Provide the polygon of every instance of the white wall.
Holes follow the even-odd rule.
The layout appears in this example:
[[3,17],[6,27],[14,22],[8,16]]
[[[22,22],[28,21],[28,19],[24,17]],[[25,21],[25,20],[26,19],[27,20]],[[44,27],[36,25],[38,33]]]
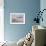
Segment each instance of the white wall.
[[0,42],[3,42],[4,40],[4,7],[3,9],[4,5],[4,0],[0,0]]
[[[40,0],[40,7],[41,11],[44,9],[46,9],[46,0]],[[43,16],[42,16],[44,20],[43,22],[41,21],[40,20],[40,25],[46,26],[46,11],[44,11],[43,14]]]

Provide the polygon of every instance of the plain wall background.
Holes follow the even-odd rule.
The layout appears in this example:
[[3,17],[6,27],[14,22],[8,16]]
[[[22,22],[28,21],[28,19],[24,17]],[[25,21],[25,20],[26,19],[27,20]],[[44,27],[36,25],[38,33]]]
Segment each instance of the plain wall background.
[[[43,16],[43,21],[44,22],[40,21],[40,25],[45,26],[46,28],[46,10],[43,12],[42,18]],[[43,11],[41,10],[46,9],[46,4],[46,0],[41,0],[40,3],[40,10]]]
[[[4,0],[4,35],[5,35],[4,39],[8,41],[18,41],[19,39],[24,37],[28,32],[32,30],[32,25],[33,25],[37,24],[32,20],[37,16],[36,11],[37,13],[40,9],[40,0]],[[15,25],[11,24],[10,23],[10,14],[11,12],[18,13],[25,13],[25,19],[26,23],[24,24],[13,24]]]

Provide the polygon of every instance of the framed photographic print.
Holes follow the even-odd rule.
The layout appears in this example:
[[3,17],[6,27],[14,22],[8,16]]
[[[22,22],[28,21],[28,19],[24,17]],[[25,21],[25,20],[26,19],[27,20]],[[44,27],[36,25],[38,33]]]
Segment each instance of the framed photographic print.
[[25,13],[10,13],[10,24],[25,24]]

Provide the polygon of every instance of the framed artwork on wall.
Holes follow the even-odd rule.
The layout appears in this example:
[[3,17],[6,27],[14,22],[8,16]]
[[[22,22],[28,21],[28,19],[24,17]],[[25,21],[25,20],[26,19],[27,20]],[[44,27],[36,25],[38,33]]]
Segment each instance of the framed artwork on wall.
[[10,24],[25,24],[25,13],[10,13]]

